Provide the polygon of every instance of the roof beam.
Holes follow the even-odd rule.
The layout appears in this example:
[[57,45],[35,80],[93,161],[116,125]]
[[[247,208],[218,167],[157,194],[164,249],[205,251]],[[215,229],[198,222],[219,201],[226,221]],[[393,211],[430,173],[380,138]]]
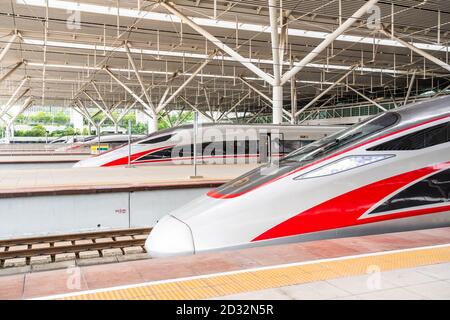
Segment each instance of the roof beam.
[[407,93],[405,97],[404,104],[405,105],[407,104],[409,99],[412,88],[414,84],[415,77],[416,75],[417,69],[415,69],[410,79],[410,83],[409,84]]
[[199,109],[191,103],[183,96],[179,96],[180,100],[181,99],[189,106],[195,111],[199,112],[201,114],[212,121],[213,122],[215,122],[215,120],[210,116],[204,112]]
[[29,96],[24,102],[17,113],[7,122],[7,126],[10,126],[17,118],[20,114],[21,114],[34,102],[33,97]]
[[6,45],[2,50],[0,53],[0,63],[6,55],[10,49],[13,43],[14,43],[18,36],[18,35],[16,32],[12,34]]
[[9,70],[0,78],[0,84],[5,80],[21,66],[24,62],[25,61],[19,61]]
[[243,76],[240,76],[239,79],[246,85],[251,89],[254,91],[269,102],[272,103],[273,103],[272,99],[266,95],[261,91],[248,82]]
[[116,121],[109,112],[105,109],[89,94],[85,91],[82,92],[97,106],[98,109],[100,109],[114,124]]
[[[133,91],[117,77],[111,72],[109,68],[105,66],[103,69],[120,85],[131,95],[132,95],[134,99],[135,99],[140,103],[153,114],[155,112],[152,107],[142,100],[143,99],[139,96]],[[144,92],[142,95],[143,95],[146,93]]]
[[342,82],[349,74],[353,72],[353,71],[357,66],[358,65],[354,65],[351,69],[342,76],[334,83],[328,87],[328,88],[323,91],[312,100],[295,114],[294,117],[297,117],[303,112],[315,103],[323,96],[333,89],[336,86]]
[[262,108],[254,115],[249,119],[245,122],[247,123],[250,123],[251,122],[255,119],[263,112],[267,109],[267,105]]
[[[119,101],[111,107],[110,111],[112,112],[113,111],[120,105],[122,101]],[[99,125],[103,124],[106,120],[107,119],[109,118],[108,115],[104,115],[102,119],[100,120]],[[121,119],[113,120],[110,118],[114,125],[117,127],[118,123]],[[111,115],[112,117],[112,114]]]
[[167,10],[181,19],[181,21],[189,26],[204,37],[215,45],[221,50],[225,52],[232,57],[238,62],[246,67],[260,77],[260,78],[273,85],[274,81],[273,77],[263,71],[255,65],[228,46],[221,41],[196,23],[190,18],[186,16],[175,8],[175,4],[172,2],[169,4],[165,2],[160,2],[160,5],[164,7]]
[[122,120],[125,115],[134,107],[137,102],[136,100],[134,101],[127,106],[125,106],[125,107],[119,115],[117,120],[118,122]]
[[154,111],[155,109],[155,108],[147,91],[140,75],[137,67],[131,54],[129,42],[125,42],[124,45],[128,59],[134,71],[136,77],[146,98],[148,104]]
[[96,92],[98,96],[104,107],[104,111],[102,110],[104,112],[110,115],[112,115],[111,114],[107,105],[95,82],[93,81],[92,80],[91,84]]
[[2,118],[9,110],[12,106],[13,101],[15,101],[15,100],[18,95],[20,91],[24,85],[29,79],[28,77],[24,77],[22,81],[20,82],[18,86],[14,91],[10,98],[9,98],[7,102],[4,106],[0,113],[0,118]]
[[331,96],[323,103],[316,109],[312,111],[303,119],[298,123],[299,125],[307,120],[312,117],[313,114],[319,113],[321,109],[325,107],[330,101],[336,97],[336,94],[335,94]]
[[98,128],[98,126],[93,119],[91,115],[90,115],[85,107],[79,99],[77,99],[74,101],[74,105],[73,107],[75,111],[76,111],[84,117],[96,128]]
[[164,109],[167,104],[169,103],[183,90],[211,60],[213,56],[214,56],[218,53],[216,52],[215,52],[208,56],[208,57],[190,76],[182,85],[178,87],[176,91],[172,93],[172,95],[164,101],[165,100],[161,100],[160,103],[156,109],[157,113]]
[[[251,89],[261,96],[263,98],[269,102],[269,103],[273,104],[273,102],[271,98],[266,95],[261,91],[248,82],[244,77],[240,76],[239,79],[246,85]],[[289,112],[283,109],[282,108],[282,112],[286,115],[291,118],[293,116]]]
[[405,41],[394,35],[390,32],[384,27],[380,28],[380,32],[390,38],[394,39],[400,43],[405,47],[413,51],[434,63],[447,70],[448,71],[450,71],[450,65],[444,62],[428,53],[412,44],[406,41]]
[[244,100],[250,95],[250,92],[249,92],[241,98],[228,110],[222,114],[221,114],[217,120],[217,122],[220,121],[225,115],[225,117],[231,112]]
[[299,62],[294,64],[294,67],[288,71],[282,76],[281,83],[282,85],[289,81],[293,76],[299,72],[309,63],[314,59],[335,40],[339,36],[343,33],[350,27],[380,0],[369,0],[349,18],[343,23],[333,32],[330,34],[314,49]]
[[383,111],[387,111],[387,109],[383,107],[379,104],[362,93],[350,86],[351,85],[345,84],[346,87],[360,96],[369,102],[377,107]]
[[212,108],[210,103],[210,99],[207,91],[205,85],[204,87],[204,84],[202,88],[205,96],[205,98],[207,105],[209,111],[211,116],[213,116]]

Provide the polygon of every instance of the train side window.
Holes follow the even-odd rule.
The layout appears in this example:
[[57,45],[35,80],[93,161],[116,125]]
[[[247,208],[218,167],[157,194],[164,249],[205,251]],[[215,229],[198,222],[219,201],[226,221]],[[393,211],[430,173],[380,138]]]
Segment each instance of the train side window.
[[220,156],[225,154],[224,145],[225,144],[221,141],[217,141],[219,142],[207,142],[202,144],[202,155],[205,156],[216,156],[216,155]]
[[450,141],[450,122],[448,122],[447,127],[447,141]]
[[234,154],[246,154],[246,141],[244,140],[237,140],[239,141],[234,141]]
[[299,149],[302,145],[302,141],[298,140],[282,140],[281,142],[283,153],[290,153],[295,150]]
[[258,154],[259,148],[258,150],[259,142],[258,140],[246,140],[245,143],[245,153],[248,154]]
[[151,144],[160,143],[168,140],[174,135],[172,134],[168,134],[170,135],[166,135],[159,137],[147,140],[145,140],[138,143],[140,144]]
[[369,214],[392,211],[428,205],[435,205],[441,203],[445,203],[450,201],[450,169],[446,169],[428,177],[403,190],[391,198],[386,201]]
[[[190,145],[188,145],[179,147],[178,155],[177,156],[182,158],[184,157],[189,158],[194,156],[194,145],[192,144]],[[197,148],[197,152],[199,152],[198,150]]]
[[164,159],[171,158],[172,156],[172,154],[173,148],[168,148],[166,149],[157,151],[146,155],[142,157],[137,159],[137,161],[149,160]]
[[446,122],[448,123],[441,124],[415,132],[393,140],[392,140],[373,147],[366,150],[370,151],[394,151],[417,150],[445,143],[450,141],[450,122]]

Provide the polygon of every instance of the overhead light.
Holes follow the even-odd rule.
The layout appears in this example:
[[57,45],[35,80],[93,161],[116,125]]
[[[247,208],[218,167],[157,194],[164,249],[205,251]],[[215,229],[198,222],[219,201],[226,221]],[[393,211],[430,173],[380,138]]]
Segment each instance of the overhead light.
[[[61,64],[45,63],[46,68],[65,69],[89,70],[96,71],[100,70],[103,68],[92,66],[73,65],[67,64]],[[237,79],[240,77],[229,76],[225,75],[207,74],[197,74],[196,77],[213,78]],[[172,75],[174,72],[157,71],[147,70],[139,70],[139,73],[146,74],[168,75]],[[334,82],[325,82],[302,80],[296,80],[297,83],[310,84],[321,84],[330,85]],[[135,71],[133,69],[121,68],[112,68],[111,66],[110,70],[121,73],[132,73]],[[40,62],[27,62],[27,66],[43,67],[44,63]],[[246,77],[246,79],[256,81],[263,81],[262,79],[255,77]],[[187,76],[191,76],[193,73],[184,73],[181,75]]]
[[[60,47],[76,49],[105,51],[124,52],[126,51],[123,47],[116,47],[69,42],[53,41],[46,41],[37,39],[23,38],[23,43],[33,45],[43,46],[44,45],[55,47]],[[156,56],[166,56],[181,57],[205,60],[209,56],[205,54],[189,53],[191,52],[154,50],[134,48],[129,48],[132,53]],[[373,73],[399,74],[408,75],[408,71],[397,70],[366,67],[359,67],[354,70],[359,71]],[[338,70],[348,70],[352,67],[348,66],[329,64],[324,64],[310,63],[305,66],[311,68]],[[272,65],[273,61],[268,59],[253,59],[245,59],[244,62],[248,62]],[[233,58],[228,56],[216,56],[212,58],[215,60],[238,61]],[[290,62],[285,62],[284,65],[289,66]]]
[[[56,9],[77,11],[100,14],[126,17],[173,23],[181,23],[180,18],[174,15],[126,8],[121,7],[119,8],[76,2],[57,0],[16,0],[17,4],[29,5],[34,6],[47,7]],[[372,44],[385,46],[404,47],[397,40],[368,37],[348,35],[340,35],[335,39],[338,41],[357,43]],[[197,24],[203,26],[230,29],[236,30],[236,22],[196,17],[188,17]],[[330,33],[289,28],[287,34],[294,36],[321,39],[325,39]],[[247,23],[238,23],[237,25],[240,30],[268,33],[271,33],[270,26]],[[423,43],[414,43],[415,46],[423,50],[438,51],[449,51],[449,47],[440,45]]]

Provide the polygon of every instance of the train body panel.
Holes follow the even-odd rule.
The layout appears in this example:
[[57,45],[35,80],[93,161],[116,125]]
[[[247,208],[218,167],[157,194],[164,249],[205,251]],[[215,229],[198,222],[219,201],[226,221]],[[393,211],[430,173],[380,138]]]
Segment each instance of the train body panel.
[[444,97],[404,107],[375,116],[358,125],[330,136],[299,149],[280,161],[278,166],[262,166],[210,192],[206,195],[172,212],[170,217],[183,224],[183,229],[191,235],[185,243],[187,250],[170,250],[157,239],[171,230],[171,218],[163,219],[155,227],[146,244],[151,256],[186,254],[229,248],[238,248],[278,243],[428,228],[450,225],[450,97]]

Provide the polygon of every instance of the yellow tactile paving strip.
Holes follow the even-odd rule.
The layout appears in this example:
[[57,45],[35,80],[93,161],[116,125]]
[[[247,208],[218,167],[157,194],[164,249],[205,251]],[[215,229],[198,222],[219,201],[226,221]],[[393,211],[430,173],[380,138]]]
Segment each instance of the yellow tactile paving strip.
[[366,274],[371,267],[375,266],[378,270],[383,271],[449,262],[450,258],[450,243],[449,245],[431,248],[420,248],[408,251],[395,252],[337,260],[321,261],[302,264],[276,267],[272,268],[214,275],[207,275],[193,279],[185,279],[156,282],[132,287],[113,289],[101,292],[96,292],[67,296],[62,299],[109,300],[113,299],[140,300],[150,300],[161,299],[165,300],[180,299],[202,299],[259,290],[299,284],[348,276]]

